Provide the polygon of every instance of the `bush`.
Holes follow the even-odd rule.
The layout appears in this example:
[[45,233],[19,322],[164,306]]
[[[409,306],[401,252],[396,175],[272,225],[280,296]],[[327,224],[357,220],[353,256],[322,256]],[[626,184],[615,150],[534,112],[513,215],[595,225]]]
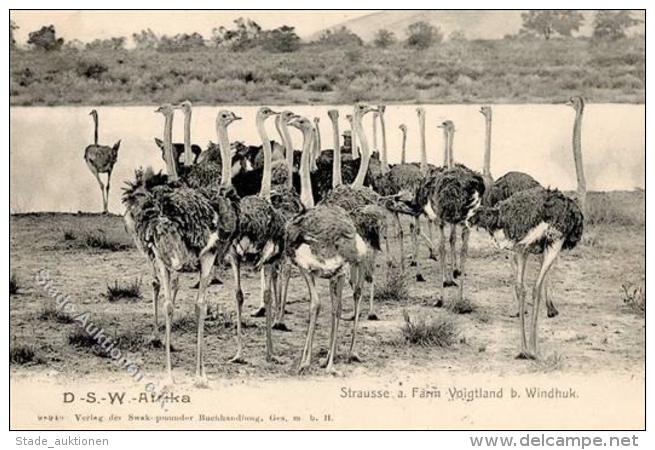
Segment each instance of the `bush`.
[[79,76],[83,76],[87,78],[92,79],[99,80],[102,76],[102,75],[108,71],[108,67],[100,62],[94,61],[80,61],[77,65],[76,71]]
[[107,358],[110,356],[107,351],[98,344],[97,340],[82,328],[77,327],[68,334],[68,344],[76,348],[88,351],[98,357]]
[[457,314],[469,314],[475,311],[476,307],[469,299],[464,297],[461,300],[457,297],[447,303],[446,308],[450,311]]
[[38,317],[40,320],[47,321],[51,321],[62,324],[70,324],[74,322],[74,319],[67,313],[58,308],[52,304],[48,304],[43,308]]
[[10,365],[19,365],[36,364],[40,364],[44,361],[37,354],[34,345],[20,344],[13,342],[10,346],[9,357],[9,361]]
[[142,297],[141,290],[142,282],[140,278],[139,278],[132,281],[122,282],[115,280],[113,285],[107,285],[107,291],[104,295],[109,302],[114,302],[123,299],[138,299]]
[[408,277],[400,268],[394,267],[387,271],[387,275],[384,279],[382,283],[376,283],[375,292],[375,299],[383,301],[390,300],[399,300],[406,299],[409,295]]
[[622,293],[623,303],[627,306],[633,311],[644,316],[645,312],[645,293],[643,287],[640,285],[635,285],[628,283],[622,285]]
[[332,91],[332,87],[329,80],[324,77],[318,77],[307,85],[307,89],[314,92],[327,92]]
[[84,247],[112,251],[122,251],[128,249],[129,245],[109,237],[104,231],[99,229],[95,231],[88,231],[84,233],[79,241]]
[[9,284],[9,293],[10,295],[14,295],[18,293],[19,287],[19,282],[17,277],[15,273],[11,273],[10,275]]
[[296,90],[302,89],[304,86],[304,85],[303,81],[298,78],[294,78],[290,80],[288,84],[289,88]]
[[414,323],[410,318],[409,314],[403,310],[403,315],[405,323],[401,329],[403,339],[406,343],[423,346],[449,347],[457,341],[458,333],[455,325],[449,317],[441,317],[427,321],[423,316]]

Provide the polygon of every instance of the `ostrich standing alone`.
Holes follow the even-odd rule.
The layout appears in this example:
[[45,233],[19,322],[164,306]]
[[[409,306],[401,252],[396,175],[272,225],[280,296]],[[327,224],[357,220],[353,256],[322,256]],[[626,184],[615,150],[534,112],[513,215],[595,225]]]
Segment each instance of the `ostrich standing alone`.
[[251,262],[255,268],[261,270],[261,286],[266,316],[266,357],[268,361],[274,360],[271,333],[272,321],[271,294],[274,265],[281,257],[284,246],[284,219],[271,203],[271,172],[272,156],[271,145],[266,132],[265,125],[266,119],[279,114],[267,107],[263,107],[258,110],[256,118],[257,130],[262,140],[264,157],[263,176],[259,194],[243,197],[240,202],[239,231],[230,254],[230,263],[234,272],[235,284],[235,295],[237,315],[237,352],[231,362],[243,362],[242,353],[242,331],[241,316],[244,299],[241,287],[241,277],[240,270],[242,262]]
[[[97,181],[99,185],[103,199],[103,213],[108,214],[108,205],[111,176],[115,163],[116,163],[121,140],[119,140],[111,147],[98,144],[98,113],[94,108],[89,114],[93,117],[94,125],[94,143],[86,147],[84,154],[84,160]],[[106,186],[102,184],[99,174],[106,173],[107,177]]]
[[[286,230],[286,254],[297,267],[306,281],[310,296],[310,320],[298,372],[302,373],[311,366],[313,339],[321,303],[316,287],[316,277],[329,279],[332,305],[330,340],[326,366],[327,373],[336,373],[334,366],[334,357],[336,353],[338,330],[341,312],[341,304],[346,266],[357,267],[364,262],[368,255],[367,246],[357,231],[348,213],[340,207],[321,205],[315,207],[310,178],[309,168],[313,141],[313,128],[309,119],[303,117],[293,118],[290,124],[303,132],[303,149],[300,168],[301,180],[301,198],[306,210],[288,223]],[[361,279],[357,279],[354,292],[355,298],[361,296]]]
[[[158,280],[163,285],[165,294],[165,346],[168,381],[173,384],[171,357],[171,325],[177,285],[178,273],[185,264],[199,262],[201,275],[200,288],[196,297],[197,335],[196,356],[196,383],[203,387],[207,382],[204,363],[204,322],[206,311],[205,295],[215,260],[226,254],[238,229],[238,197],[229,184],[229,165],[224,165],[223,182],[221,189],[211,192],[190,188],[179,182],[172,147],[172,125],[174,108],[170,105],[165,105],[156,110],[165,116],[164,145],[166,152],[167,179],[159,177],[156,185],[148,184],[152,177],[137,175],[137,181],[129,184],[123,196],[123,202],[126,207],[125,221],[139,247],[156,267]],[[225,134],[228,124],[238,119],[232,112],[220,111],[217,120],[218,134]],[[230,158],[227,145],[223,150],[223,158]]]

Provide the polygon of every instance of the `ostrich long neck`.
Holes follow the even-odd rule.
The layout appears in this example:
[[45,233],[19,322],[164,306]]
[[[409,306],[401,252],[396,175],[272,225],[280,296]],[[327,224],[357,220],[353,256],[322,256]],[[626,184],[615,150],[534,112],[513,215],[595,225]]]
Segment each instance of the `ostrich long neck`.
[[168,174],[170,181],[177,181],[178,175],[176,169],[176,165],[173,156],[172,136],[173,118],[173,114],[168,112],[165,116],[164,139],[164,145],[166,160]]
[[577,180],[577,188],[578,200],[583,211],[583,214],[585,212],[586,192],[586,182],[582,157],[581,140],[582,119],[584,106],[582,104],[579,109],[576,109],[576,115],[574,125],[572,142],[574,159],[575,163]]
[[402,138],[401,157],[401,164],[406,164],[406,145],[407,135],[406,130],[403,129],[401,130],[402,134]]
[[444,144],[443,157],[443,166],[447,168],[451,167],[450,166],[450,147],[449,149],[450,141],[450,137],[448,128],[444,126],[443,131]]
[[373,139],[372,143],[373,147],[373,151],[379,151],[377,136],[378,135],[377,130],[378,113],[373,113],[372,116],[372,121]]
[[360,135],[361,145],[361,153],[359,170],[355,179],[352,184],[353,187],[358,188],[363,187],[365,178],[368,168],[370,157],[370,148],[369,150],[367,139],[363,130],[362,121],[362,116],[358,113],[353,117],[354,131]]
[[357,142],[356,131],[354,125],[354,120],[351,116],[349,120],[349,121],[351,132],[351,154],[353,159],[360,155],[357,147]]
[[95,114],[93,115],[94,125],[94,145],[98,145],[98,118],[97,114]]
[[453,144],[454,142],[454,129],[449,129],[448,132],[447,146],[448,152],[448,163],[447,167],[451,169],[454,164]]
[[287,183],[288,187],[293,188],[293,176],[294,152],[293,143],[286,123],[282,121],[280,124],[280,126],[282,133],[282,137],[285,149],[285,153],[288,173]]
[[310,168],[311,171],[314,172],[317,170],[317,166],[316,162],[320,152],[319,150],[318,133],[318,128],[317,125],[312,133],[312,145],[311,149]]
[[386,130],[384,118],[384,112],[380,111],[379,115],[380,121],[381,134],[382,142],[382,147],[380,155],[381,161],[381,167],[383,174],[389,170],[388,161],[387,149]]
[[420,165],[421,171],[425,173],[427,170],[427,156],[426,151],[425,128],[425,114],[419,114],[419,128],[420,150]]
[[191,147],[191,117],[192,113],[190,109],[185,111],[184,134],[184,142],[185,164],[190,167],[193,163]]
[[339,138],[339,134],[338,117],[334,116],[335,117],[331,117],[332,121],[333,129],[333,169],[332,184],[333,188],[338,186],[342,184],[341,158],[341,154]]
[[222,123],[217,123],[216,127],[221,156],[221,184],[224,186],[231,186],[231,165],[230,144],[226,125]]
[[257,117],[257,128],[263,145],[264,161],[262,181],[259,195],[266,200],[270,199],[271,185],[271,173],[272,169],[271,165],[272,153],[271,145],[265,127],[265,117]]
[[310,175],[310,165],[311,153],[313,148],[314,138],[314,132],[309,128],[303,130],[303,146],[300,167],[300,180],[301,184],[300,189],[301,203],[308,209],[314,207],[314,200],[312,190]]
[[485,115],[485,149],[483,165],[483,176],[491,180],[490,164],[491,156],[491,141],[492,119],[491,112],[489,111],[488,115]]

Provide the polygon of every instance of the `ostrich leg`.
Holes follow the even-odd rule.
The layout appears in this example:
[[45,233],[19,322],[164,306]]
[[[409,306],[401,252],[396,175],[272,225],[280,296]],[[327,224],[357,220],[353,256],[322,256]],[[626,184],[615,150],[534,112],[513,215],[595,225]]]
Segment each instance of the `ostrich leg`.
[[160,276],[160,280],[163,282],[165,297],[164,309],[165,315],[165,341],[166,363],[166,367],[167,375],[165,384],[170,385],[175,384],[172,375],[171,350],[171,326],[173,305],[172,300],[172,296],[170,282],[170,273],[161,260],[157,257],[157,264]]
[[103,211],[106,215],[109,211],[108,210],[108,205],[110,188],[110,184],[111,180],[112,170],[109,170],[107,174],[107,182],[105,187],[106,191],[106,193],[104,197],[104,211]]
[[350,346],[349,350],[348,361],[353,362],[361,362],[362,360],[358,354],[355,351],[357,328],[360,314],[363,278],[361,267],[355,266],[351,270],[351,278],[355,279],[353,286],[353,298],[355,306],[353,328]]
[[458,286],[453,280],[453,276],[454,270],[456,266],[456,234],[457,230],[455,224],[451,224],[450,228],[449,243],[450,253],[450,257],[446,266],[444,285],[445,287]]
[[514,265],[516,269],[516,276],[514,290],[515,298],[519,306],[519,310],[521,347],[521,351],[517,357],[517,359],[528,359],[529,355],[527,349],[527,343],[525,329],[525,295],[524,282],[525,268],[527,260],[527,254],[524,249],[519,249],[515,255]]
[[470,230],[465,224],[462,228],[462,245],[460,251],[460,263],[461,277],[459,281],[459,300],[462,301],[463,299],[464,284],[466,277],[465,266],[467,258],[468,248],[470,234]]
[[395,212],[394,216],[396,224],[398,234],[397,235],[399,239],[400,251],[400,257],[401,271],[404,272],[405,270],[405,263],[404,240],[404,233],[401,222],[399,214]]
[[321,307],[320,299],[318,295],[315,283],[314,275],[304,270],[300,270],[305,279],[309,289],[310,297],[310,317],[305,344],[303,350],[300,364],[298,369],[298,373],[301,374],[308,369],[311,363],[313,340],[313,336],[315,331],[316,323]]
[[446,295],[445,297],[446,277],[447,267],[446,260],[445,237],[444,223],[439,223],[439,263],[441,270],[441,276],[442,282],[440,288],[441,294],[441,298],[436,301],[434,306],[441,307],[445,301]]
[[543,287],[543,292],[542,294],[546,304],[547,308],[547,317],[550,318],[556,317],[559,313],[556,307],[548,295],[549,282],[548,281],[549,277],[548,276],[544,278]]
[[197,344],[196,353],[197,357],[196,364],[196,376],[195,385],[198,387],[206,387],[208,383],[204,363],[204,323],[207,310],[206,295],[206,291],[213,272],[213,267],[216,256],[215,252],[208,251],[200,254],[200,285],[197,293],[196,302],[197,334]]
[[537,331],[538,317],[541,297],[544,287],[544,280],[560,252],[563,244],[563,240],[558,240],[546,248],[544,252],[540,271],[532,293],[533,299],[533,313],[531,319],[530,342],[530,352],[529,356],[533,359],[538,358],[537,337]]
[[158,341],[159,330],[158,311],[159,295],[161,286],[160,281],[158,277],[158,270],[154,261],[150,261],[152,276],[153,307],[154,319],[154,324],[153,335],[151,339],[152,343]]
[[263,293],[265,289],[266,281],[266,276],[263,267],[260,271],[260,290],[261,294],[259,307],[250,315],[253,317],[264,317],[266,313],[266,309],[264,295]]
[[279,304],[277,310],[277,315],[271,328],[282,331],[291,331],[284,322],[284,320],[289,281],[290,281],[291,267],[288,262],[284,262],[278,276],[279,281],[278,290],[278,294]]
[[344,282],[344,274],[340,274],[330,279],[330,290],[332,305],[330,342],[329,343],[330,347],[326,363],[326,372],[335,375],[339,375],[339,372],[334,369],[334,359],[337,350],[338,330],[341,313],[341,308],[342,294]]
[[273,268],[270,264],[266,264],[262,269],[264,276],[263,296],[264,298],[266,318],[266,361],[273,362],[277,360],[274,355],[272,337],[272,316],[273,314],[271,302],[272,277]]
[[240,267],[240,261],[238,256],[232,253],[229,258],[234,277],[235,287],[235,299],[237,316],[236,320],[237,342],[237,352],[230,362],[237,363],[243,363],[245,362],[242,356],[242,321],[241,317],[244,300],[241,284]]
[[103,213],[106,209],[105,204],[105,190],[104,185],[101,180],[98,172],[94,166],[88,161],[86,161],[89,168],[92,173],[96,179],[100,188],[103,199]]

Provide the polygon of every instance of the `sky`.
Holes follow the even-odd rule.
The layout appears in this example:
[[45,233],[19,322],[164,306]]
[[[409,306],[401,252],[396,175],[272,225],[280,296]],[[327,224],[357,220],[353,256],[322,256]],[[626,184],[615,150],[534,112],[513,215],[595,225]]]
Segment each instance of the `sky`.
[[295,26],[300,38],[306,37],[322,29],[350,19],[360,17],[376,11],[256,11],[252,10],[232,11],[88,11],[11,11],[11,18],[20,28],[16,34],[17,41],[22,45],[27,39],[28,33],[45,25],[54,24],[58,36],[67,40],[78,39],[85,42],[98,38],[106,38],[116,36],[130,37],[133,33],[150,27],[155,33],[173,35],[179,33],[199,32],[206,38],[210,38],[212,28],[222,26],[231,26],[233,21],[239,17],[249,17],[264,28],[273,28],[283,25]]

